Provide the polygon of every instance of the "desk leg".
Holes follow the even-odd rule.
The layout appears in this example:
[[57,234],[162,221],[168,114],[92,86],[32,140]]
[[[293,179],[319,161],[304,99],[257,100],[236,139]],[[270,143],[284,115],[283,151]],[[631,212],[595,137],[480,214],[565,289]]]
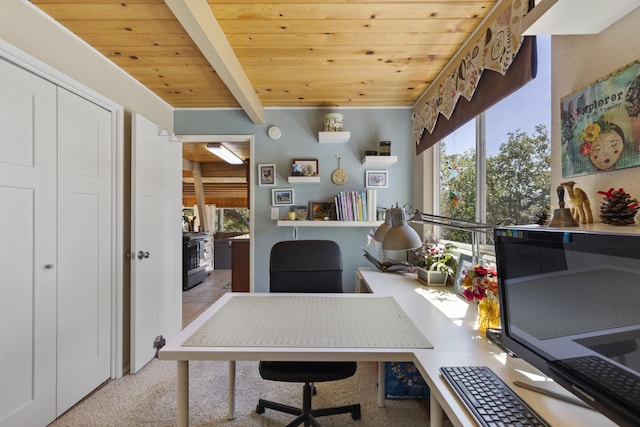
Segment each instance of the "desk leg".
[[385,405],[385,362],[378,362],[378,387],[377,406],[383,408]]
[[232,420],[235,419],[235,394],[236,372],[236,361],[229,361],[229,365],[228,382],[229,380],[228,389],[228,420]]
[[189,386],[188,361],[177,361],[177,427],[188,427],[189,423]]
[[430,427],[443,427],[443,409],[441,405],[438,401],[433,392],[430,395]]

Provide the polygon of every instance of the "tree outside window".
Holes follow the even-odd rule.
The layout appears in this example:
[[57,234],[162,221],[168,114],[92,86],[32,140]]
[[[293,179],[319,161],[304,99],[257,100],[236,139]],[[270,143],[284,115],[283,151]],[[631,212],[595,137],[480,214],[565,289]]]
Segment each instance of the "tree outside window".
[[243,208],[220,208],[216,210],[216,231],[235,232],[250,232],[249,219],[249,209]]
[[[440,170],[437,171],[440,184],[439,206],[434,213],[447,217],[496,225],[503,224],[530,224],[535,222],[536,214],[548,209],[550,204],[550,146],[549,129],[551,120],[549,99],[550,93],[550,38],[538,36],[538,75],[532,82],[457,130],[438,144]],[[439,233],[442,239],[466,243],[471,243],[471,235],[468,231],[442,228]],[[486,243],[492,243],[489,235]],[[479,159],[476,153],[482,153]]]

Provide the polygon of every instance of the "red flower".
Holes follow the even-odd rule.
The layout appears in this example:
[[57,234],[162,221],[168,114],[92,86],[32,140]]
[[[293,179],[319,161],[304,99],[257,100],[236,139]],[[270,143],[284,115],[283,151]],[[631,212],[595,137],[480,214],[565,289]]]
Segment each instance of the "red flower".
[[579,151],[582,156],[587,156],[591,153],[592,149],[592,145],[591,142],[587,141],[584,141],[579,147]]
[[473,269],[467,270],[462,283],[463,290],[462,295],[470,302],[474,300],[482,300],[489,294],[494,298],[498,292],[498,287],[497,272],[480,265],[475,265]]

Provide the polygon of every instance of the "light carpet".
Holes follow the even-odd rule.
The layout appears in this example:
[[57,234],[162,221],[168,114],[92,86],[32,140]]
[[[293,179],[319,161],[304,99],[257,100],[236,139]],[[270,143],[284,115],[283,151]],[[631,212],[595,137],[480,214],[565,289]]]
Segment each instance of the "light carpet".
[[[138,373],[110,381],[52,423],[52,427],[82,426],[87,427],[136,426],[174,426],[176,422],[176,361],[153,360]],[[189,363],[190,377],[190,426],[269,427],[284,426],[294,418],[290,415],[267,409],[261,416],[254,411],[259,397],[298,406],[302,404],[302,384],[267,381],[260,378],[258,371],[258,362],[237,362],[236,401],[236,419],[227,420],[227,401],[228,362],[196,361]],[[359,362],[357,373],[352,377],[345,380],[315,384],[319,393],[313,399],[313,408],[347,404],[360,402],[362,410],[362,419],[354,421],[349,414],[321,417],[320,421],[324,427],[349,426],[371,427],[384,426],[397,426],[408,427],[429,425],[428,399],[387,399],[384,408],[377,407],[377,364],[369,362]]]

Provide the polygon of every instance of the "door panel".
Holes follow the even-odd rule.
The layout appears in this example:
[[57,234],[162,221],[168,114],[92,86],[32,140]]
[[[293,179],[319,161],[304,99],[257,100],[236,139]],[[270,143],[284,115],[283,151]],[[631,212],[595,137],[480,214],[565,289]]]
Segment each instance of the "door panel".
[[[131,261],[131,372],[135,373],[155,356],[153,344],[156,337],[161,335],[168,340],[177,334],[182,327],[181,284],[182,235],[181,228],[181,143],[170,141],[168,137],[159,135],[158,126],[142,116],[133,113],[132,120],[132,233],[131,251],[134,255]],[[138,253],[142,254],[142,259],[138,258]]]
[[110,260],[113,252],[112,205],[113,169],[111,113],[89,101],[62,89],[58,89],[58,113],[59,117],[58,134],[58,299],[58,374],[57,413],[61,414],[110,377],[111,302],[111,284],[113,280]]
[[56,356],[55,302],[56,294],[56,193],[55,164],[56,146],[56,89],[54,85],[0,59],[0,164],[0,344],[0,426],[33,425],[46,425],[55,418]]

